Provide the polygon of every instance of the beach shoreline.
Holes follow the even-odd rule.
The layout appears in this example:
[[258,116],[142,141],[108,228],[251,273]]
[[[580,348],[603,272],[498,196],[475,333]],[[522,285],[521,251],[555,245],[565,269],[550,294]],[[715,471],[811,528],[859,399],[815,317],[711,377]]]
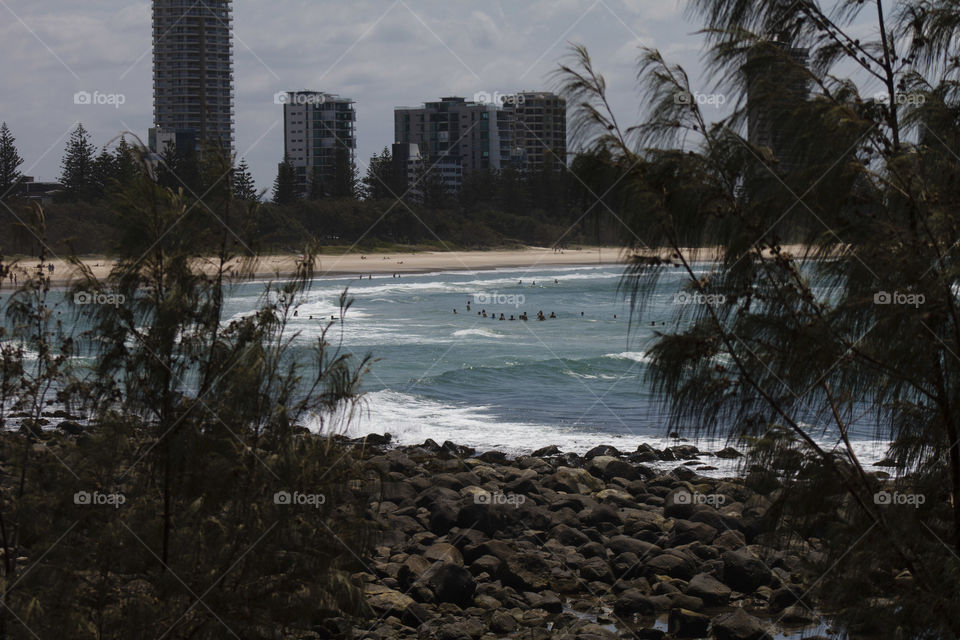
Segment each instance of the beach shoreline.
[[[351,252],[338,255],[318,254],[314,277],[375,276],[433,273],[443,271],[460,271],[523,268],[626,265],[628,253],[625,249],[614,247],[586,247],[557,251],[551,248],[529,246],[522,249],[455,251],[411,251],[380,253]],[[285,279],[295,274],[300,257],[295,254],[261,255],[252,271],[255,279]],[[50,283],[55,286],[67,286],[78,277],[78,270],[65,259],[56,258],[46,262],[54,266]],[[105,279],[116,262],[113,258],[105,256],[84,256],[79,259],[97,279]],[[716,260],[721,254],[716,246],[684,250],[687,260]],[[22,276],[37,266],[36,259],[22,257],[16,259],[17,272]],[[210,276],[216,272],[216,264],[213,257],[197,258],[198,267]],[[785,247],[789,252],[802,251],[802,247]],[[671,254],[670,250],[663,250],[660,255],[665,258]],[[1,285],[10,285],[10,281],[4,281]]]
[[[319,254],[316,261],[315,277],[372,276],[376,277],[445,271],[488,270],[502,268],[528,268],[625,264],[623,251],[617,248],[595,247],[557,251],[549,248],[527,247],[519,250],[467,251],[437,251],[374,253],[353,252],[340,255]],[[258,259],[253,271],[254,279],[285,278],[295,275],[300,257],[296,254],[265,255]],[[77,268],[64,259],[54,259],[46,262],[53,265],[51,284],[55,286],[67,286],[79,276]],[[84,256],[81,261],[97,279],[105,279],[116,262],[111,257]],[[15,264],[21,276],[37,266],[36,259],[19,258]],[[216,264],[211,257],[198,259],[198,265],[205,273],[212,274],[216,272]],[[12,284],[7,280],[4,285]]]

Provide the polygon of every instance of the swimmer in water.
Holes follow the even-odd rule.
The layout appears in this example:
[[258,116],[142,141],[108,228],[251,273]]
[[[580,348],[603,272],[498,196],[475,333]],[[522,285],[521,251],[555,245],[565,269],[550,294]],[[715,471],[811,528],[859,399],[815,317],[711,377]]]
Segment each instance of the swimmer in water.
[[505,317],[503,313],[501,313],[499,319],[500,321],[504,321],[505,319]]
[[454,307],[453,311],[453,314],[457,314],[457,310]]
[[509,321],[514,321],[515,319],[513,315],[512,314],[509,318]]
[[556,318],[556,316],[554,312],[551,312],[551,313],[549,317],[550,318]]

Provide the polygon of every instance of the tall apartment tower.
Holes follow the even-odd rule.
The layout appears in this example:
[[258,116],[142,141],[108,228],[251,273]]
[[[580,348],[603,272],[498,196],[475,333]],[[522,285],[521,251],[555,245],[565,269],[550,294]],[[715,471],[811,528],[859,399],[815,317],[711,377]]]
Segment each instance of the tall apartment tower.
[[800,102],[808,100],[810,94],[809,83],[805,69],[809,58],[809,50],[805,48],[792,48],[781,42],[772,42],[756,46],[748,52],[744,71],[747,81],[747,121],[749,141],[756,146],[769,147],[786,172],[792,170],[799,161],[790,154],[787,132],[794,111]]
[[420,107],[396,107],[395,112],[395,142],[404,145],[416,144],[418,148],[420,160],[426,167],[439,176],[448,191],[459,191],[463,175],[478,170],[495,170],[508,165],[513,144],[512,114],[505,112],[495,104],[468,101],[461,97],[445,97],[435,102],[428,102]]
[[566,113],[566,103],[565,99],[550,92],[521,92],[504,100],[504,111],[513,111],[513,138],[515,146],[515,155],[519,150],[523,170],[538,172],[545,169],[560,170],[566,162],[567,142]]
[[317,91],[291,91],[276,95],[277,101],[283,104],[285,154],[296,170],[298,189],[301,197],[308,195],[313,188],[319,189],[326,195],[335,195],[338,171],[352,171],[356,160],[356,115],[353,100],[336,95]]
[[162,152],[165,146],[172,143],[181,154],[220,146],[232,155],[234,129],[233,82],[232,0],[153,0],[154,128],[149,132],[152,151]]

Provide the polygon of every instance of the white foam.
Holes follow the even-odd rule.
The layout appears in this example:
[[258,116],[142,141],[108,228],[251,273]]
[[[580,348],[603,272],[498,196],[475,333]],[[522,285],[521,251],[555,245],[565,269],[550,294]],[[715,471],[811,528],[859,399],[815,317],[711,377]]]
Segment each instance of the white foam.
[[492,330],[484,329],[463,329],[455,331],[452,335],[456,337],[475,336],[487,338],[502,339],[508,336],[498,333]]
[[652,362],[652,358],[644,352],[626,352],[605,354],[601,357],[613,359],[630,360],[641,363],[648,363]]
[[[429,438],[441,443],[446,440],[475,448],[479,451],[498,450],[511,455],[526,455],[546,445],[557,445],[561,451],[582,454],[594,447],[604,444],[613,446],[625,453],[635,451],[638,446],[645,443],[659,449],[682,444],[691,444],[703,451],[715,452],[730,445],[724,438],[677,439],[664,435],[590,433],[586,425],[561,426],[501,420],[490,415],[486,406],[453,406],[404,392],[382,390],[365,395],[365,410],[341,431],[351,437],[359,437],[370,433],[391,434],[395,445],[418,445]],[[715,477],[729,477],[740,472],[741,459],[724,459],[703,455],[692,468],[706,466],[717,467],[713,470],[697,471],[703,475]],[[872,441],[854,441],[854,448],[861,462],[867,468],[884,457],[886,446]],[[682,465],[686,461],[654,461],[647,465],[665,471]],[[829,449],[836,443],[821,440],[820,444]]]

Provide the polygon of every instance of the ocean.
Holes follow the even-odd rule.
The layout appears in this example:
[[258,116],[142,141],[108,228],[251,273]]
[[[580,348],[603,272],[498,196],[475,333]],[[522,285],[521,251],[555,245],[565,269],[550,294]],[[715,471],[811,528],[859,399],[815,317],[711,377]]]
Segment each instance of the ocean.
[[[519,455],[553,443],[565,451],[583,452],[604,443],[629,453],[645,442],[659,449],[682,441],[670,436],[661,402],[644,378],[654,326],[674,322],[675,296],[681,289],[683,274],[665,273],[649,305],[631,327],[629,302],[619,290],[623,266],[577,266],[441,272],[367,278],[329,277],[317,279],[301,301],[292,325],[304,348],[314,344],[324,325],[339,315],[338,298],[346,287],[354,303],[344,319],[330,330],[328,340],[357,355],[371,354],[377,359],[362,383],[364,412],[347,427],[347,436],[389,432],[398,444],[419,444],[428,438]],[[855,423],[851,431],[861,461],[868,464],[883,458],[884,446],[874,441],[872,423]],[[251,312],[263,292],[263,283],[248,283],[231,290],[226,318]],[[680,435],[707,452],[727,446],[726,440],[696,440],[682,430]],[[706,458],[718,474],[729,473],[737,462]],[[818,439],[829,449],[838,442],[827,434]],[[526,311],[529,320],[499,320],[499,315],[517,317]],[[542,322],[535,318],[539,310],[549,317]]]

